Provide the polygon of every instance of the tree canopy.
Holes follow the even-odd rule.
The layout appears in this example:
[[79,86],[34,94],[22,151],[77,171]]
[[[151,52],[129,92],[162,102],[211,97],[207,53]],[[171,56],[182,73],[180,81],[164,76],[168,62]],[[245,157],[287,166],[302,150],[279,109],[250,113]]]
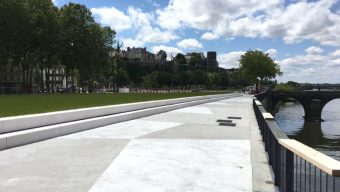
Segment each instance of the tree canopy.
[[[53,70],[58,69],[64,69],[68,84],[68,76],[72,77],[77,76],[79,80],[80,86],[89,86],[93,82],[108,78],[108,71],[113,71],[108,69],[112,64],[109,58],[116,33],[108,27],[103,27],[95,22],[91,12],[86,6],[74,3],[70,3],[59,8],[54,5],[51,0],[0,0],[0,64],[4,66],[8,64],[12,67],[16,67],[21,74],[22,80],[23,91],[31,93],[34,79],[38,78],[42,83],[43,69]],[[55,82],[52,78],[46,83]],[[42,71],[39,73],[35,72],[38,70]]]
[[257,84],[257,93],[258,91],[258,83],[262,84],[264,80],[272,79],[276,77],[277,75],[281,75],[282,73],[280,70],[280,66],[270,57],[268,53],[265,53],[259,50],[250,50],[241,56],[240,63],[240,70],[245,79]]

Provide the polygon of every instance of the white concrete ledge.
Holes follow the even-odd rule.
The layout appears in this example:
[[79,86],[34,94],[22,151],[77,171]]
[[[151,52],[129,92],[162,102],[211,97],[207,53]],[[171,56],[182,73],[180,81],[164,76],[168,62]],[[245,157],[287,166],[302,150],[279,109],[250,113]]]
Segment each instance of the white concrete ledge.
[[274,120],[274,118],[271,114],[266,112],[267,113],[262,113],[262,114],[264,118],[264,119],[269,120]]
[[2,150],[6,149],[6,144],[7,146],[6,141],[6,136],[4,136],[0,135],[0,150]]
[[69,122],[29,129],[13,132],[8,133],[4,133],[0,135],[0,150],[8,149],[11,148],[44,140],[61,136],[91,129],[103,126],[134,119],[147,116],[161,113],[177,109],[191,106],[220,100],[234,97],[239,95],[232,94],[221,97],[207,98],[207,99],[175,104],[144,109],[122,113],[92,118]]
[[258,106],[262,106],[262,103],[260,101],[256,100],[255,101],[256,105]]
[[23,130],[33,128],[74,121],[91,118],[121,113],[125,112],[138,110],[174,104],[207,99],[218,98],[226,98],[238,95],[240,95],[236,93],[232,94],[228,94],[201,96],[181,98],[162,100],[143,102],[115,105],[96,107],[78,109],[37,114],[19,116],[0,118],[0,134],[5,133]]
[[322,153],[295,140],[291,139],[279,139],[279,143],[286,148],[298,156],[306,160],[312,164],[330,175],[337,177],[339,177],[340,175],[340,162]]

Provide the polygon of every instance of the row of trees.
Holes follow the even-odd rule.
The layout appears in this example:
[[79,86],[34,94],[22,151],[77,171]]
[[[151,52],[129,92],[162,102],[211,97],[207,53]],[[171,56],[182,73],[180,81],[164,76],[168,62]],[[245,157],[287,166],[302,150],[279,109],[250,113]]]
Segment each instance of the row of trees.
[[222,88],[222,87],[226,88],[230,86],[229,81],[228,75],[225,73],[210,72],[206,72],[202,70],[197,70],[195,71],[182,71],[177,74],[173,74],[168,72],[162,71],[155,71],[147,75],[143,76],[142,83],[143,87],[150,87],[155,88],[170,87],[193,88],[197,89],[199,86],[203,86],[207,88]]
[[[113,55],[114,52],[119,53],[119,47],[114,51],[115,37],[116,33],[108,27],[103,27],[95,22],[90,10],[83,5],[70,3],[60,8],[56,7],[50,0],[0,0],[0,65],[10,65],[19,69],[22,77],[23,90],[27,92],[32,91],[33,78],[37,74],[41,76],[44,69],[64,69],[66,80],[66,87],[87,87],[91,90],[95,87],[106,87],[114,81],[121,86],[127,85],[157,88],[166,87],[178,87],[183,88],[203,86],[210,88],[239,87],[254,83],[262,85],[264,81],[275,78],[276,74],[281,74],[279,67],[267,54],[257,50],[251,50],[242,55],[240,62],[240,72],[228,72],[223,69],[207,72],[207,60],[202,58],[200,53],[190,53],[191,58],[188,62],[184,55],[179,53],[173,59],[162,66],[155,68],[143,65],[137,61],[125,60],[119,57],[119,54]],[[76,76],[79,85],[73,84]],[[68,82],[73,82],[72,86],[68,86]],[[41,90],[43,85],[41,81]],[[40,81],[44,78],[40,77]]]
[[90,10],[86,7],[82,5],[71,3],[58,9],[50,0],[0,0],[0,65],[7,65],[8,63],[21,70],[23,89],[28,92],[31,90],[32,83],[36,70],[63,68],[65,71],[66,80],[77,76],[81,86],[92,86],[93,81],[106,81],[112,74],[112,59],[110,55],[114,42],[115,32],[108,27],[102,27],[95,22]]

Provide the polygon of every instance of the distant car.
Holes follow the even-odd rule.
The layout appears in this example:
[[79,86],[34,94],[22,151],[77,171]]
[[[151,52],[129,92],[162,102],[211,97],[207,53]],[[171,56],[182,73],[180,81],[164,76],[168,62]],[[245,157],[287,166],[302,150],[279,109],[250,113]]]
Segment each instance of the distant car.
[[58,88],[57,92],[61,93],[65,93],[66,91],[66,89],[64,88]]

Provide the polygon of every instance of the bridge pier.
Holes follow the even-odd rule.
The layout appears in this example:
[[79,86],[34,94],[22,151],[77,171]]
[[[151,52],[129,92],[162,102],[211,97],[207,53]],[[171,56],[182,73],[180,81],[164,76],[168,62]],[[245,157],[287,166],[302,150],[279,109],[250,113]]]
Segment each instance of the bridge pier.
[[306,121],[313,121],[322,122],[324,121],[321,117],[322,110],[326,104],[326,103],[319,101],[321,100],[314,99],[316,100],[312,100],[305,103],[302,103],[302,105],[304,105],[305,112],[305,116],[304,117]]

